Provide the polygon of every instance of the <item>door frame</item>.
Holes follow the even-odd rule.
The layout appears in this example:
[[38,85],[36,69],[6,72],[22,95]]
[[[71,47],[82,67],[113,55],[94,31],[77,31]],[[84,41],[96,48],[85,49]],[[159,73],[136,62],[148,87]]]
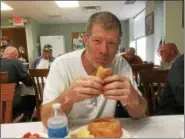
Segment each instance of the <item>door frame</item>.
[[[29,67],[31,67],[32,60],[32,56],[33,57],[31,52],[29,48],[32,48],[33,44],[33,40],[31,41],[32,40],[28,38],[32,38],[32,30],[30,33],[29,28],[28,24],[27,24],[19,28],[25,28],[26,40],[27,45],[27,49],[28,57]],[[11,28],[16,28],[16,27],[12,25],[7,25],[9,26],[1,26],[2,29]],[[1,37],[2,35],[2,30],[1,32]]]

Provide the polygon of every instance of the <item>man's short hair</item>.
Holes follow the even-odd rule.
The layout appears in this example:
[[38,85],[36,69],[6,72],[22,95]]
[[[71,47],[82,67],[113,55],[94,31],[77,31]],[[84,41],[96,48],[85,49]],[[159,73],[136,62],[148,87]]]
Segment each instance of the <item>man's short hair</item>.
[[43,48],[43,51],[52,51],[52,46],[49,44],[45,44]]
[[102,26],[105,30],[118,29],[119,31],[120,36],[122,36],[121,22],[120,21],[115,15],[110,12],[97,12],[99,13],[95,13],[92,15],[91,16],[88,20],[86,27],[86,31],[89,37],[90,35],[91,37],[92,29],[94,24],[98,24],[102,25]]

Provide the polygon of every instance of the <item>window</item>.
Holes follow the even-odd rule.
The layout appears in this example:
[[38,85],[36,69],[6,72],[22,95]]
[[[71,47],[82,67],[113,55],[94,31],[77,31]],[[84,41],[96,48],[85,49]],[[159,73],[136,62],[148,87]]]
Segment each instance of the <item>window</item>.
[[134,19],[134,39],[138,39],[137,38],[145,36],[145,10],[142,10],[144,11],[140,11],[142,12],[138,14]]
[[137,45],[136,50],[136,54],[141,57],[142,60],[145,61],[146,61],[146,37],[143,37],[136,40],[136,47]]
[[136,49],[136,41],[132,41],[129,45],[129,47],[132,47]]

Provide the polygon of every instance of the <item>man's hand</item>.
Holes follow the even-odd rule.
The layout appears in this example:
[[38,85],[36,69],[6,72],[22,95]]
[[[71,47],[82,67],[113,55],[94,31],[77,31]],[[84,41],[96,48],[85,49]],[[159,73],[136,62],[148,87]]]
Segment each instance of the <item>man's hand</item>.
[[81,77],[77,78],[69,88],[65,90],[63,95],[67,96],[67,98],[69,98],[72,103],[83,101],[83,100],[96,97],[103,92],[103,80],[101,78],[94,76],[89,76],[87,77]]
[[104,89],[103,95],[104,93],[105,98],[110,99],[119,100],[125,104],[127,106],[131,108],[133,108],[139,104],[140,97],[138,93],[134,87],[132,85],[129,79],[125,77],[117,75],[113,75],[113,76],[106,77],[104,80],[104,84],[105,84],[103,89]]

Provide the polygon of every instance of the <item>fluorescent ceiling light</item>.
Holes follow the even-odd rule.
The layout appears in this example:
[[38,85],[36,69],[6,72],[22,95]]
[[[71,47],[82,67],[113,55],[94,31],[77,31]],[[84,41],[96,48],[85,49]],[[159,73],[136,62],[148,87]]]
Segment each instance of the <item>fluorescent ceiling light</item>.
[[79,2],[77,1],[55,1],[60,8],[68,8],[75,7],[79,7]]
[[13,10],[13,8],[6,4],[1,1],[1,11]]

